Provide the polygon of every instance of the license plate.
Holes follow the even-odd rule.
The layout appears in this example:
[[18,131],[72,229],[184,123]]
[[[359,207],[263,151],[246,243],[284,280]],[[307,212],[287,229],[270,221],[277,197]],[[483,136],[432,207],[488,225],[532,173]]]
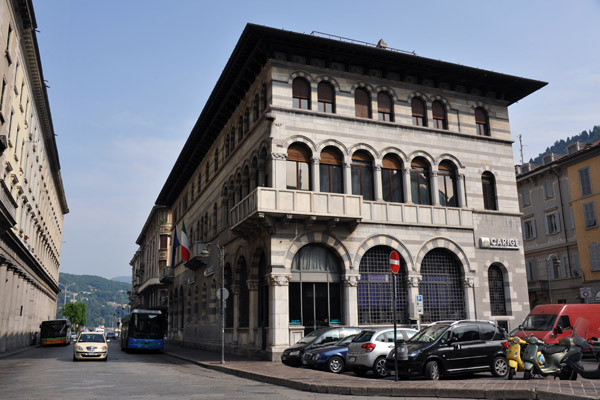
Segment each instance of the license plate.
[[356,357],[349,357],[349,361],[351,362],[355,362],[356,361]]
[[90,352],[86,354],[88,355],[86,356],[95,356],[96,354],[97,353]]

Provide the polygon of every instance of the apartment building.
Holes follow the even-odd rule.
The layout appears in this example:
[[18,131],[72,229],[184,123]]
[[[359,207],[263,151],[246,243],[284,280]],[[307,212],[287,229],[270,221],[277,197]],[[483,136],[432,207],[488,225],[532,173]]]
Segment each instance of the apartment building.
[[36,36],[36,21],[31,0],[1,0],[0,5],[0,44],[3,50],[0,59],[0,289],[0,353],[29,345],[31,333],[39,331],[40,321],[55,318],[58,284],[62,231],[64,216],[69,212],[62,182],[58,153]]
[[[156,275],[168,291],[169,339],[185,345],[219,349],[223,322],[226,351],[276,359],[283,349],[317,327],[338,325],[369,326],[391,325],[394,307],[400,324],[428,323],[438,320],[472,318],[496,320],[508,328],[516,327],[530,310],[508,112],[508,106],[543,87],[546,83],[421,57],[388,47],[382,39],[377,45],[316,33],[308,35],[249,24],[244,30],[157,199],[156,205],[170,210],[171,238],[167,263]],[[398,297],[394,304],[389,256],[394,249],[400,256],[400,271],[396,281]]]

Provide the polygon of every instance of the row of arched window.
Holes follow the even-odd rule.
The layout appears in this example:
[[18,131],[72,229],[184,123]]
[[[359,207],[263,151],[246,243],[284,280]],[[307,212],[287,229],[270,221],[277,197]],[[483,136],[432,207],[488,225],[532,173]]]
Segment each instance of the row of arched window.
[[[376,172],[371,154],[365,150],[357,150],[352,156],[350,172],[351,190],[345,190],[343,155],[335,146],[326,146],[319,155],[318,174],[311,174],[312,156],[310,149],[304,143],[296,142],[288,147],[286,166],[286,188],[293,190],[309,190],[333,193],[350,193],[363,196],[364,200],[376,200],[378,196],[375,192],[375,180],[380,179],[381,200],[400,203],[409,202],[425,205],[437,204],[449,207],[459,207],[466,206],[466,193],[461,201],[459,187],[457,167],[451,161],[445,160],[439,163],[437,171],[433,172],[429,162],[423,157],[415,157],[411,162],[409,167],[405,168],[400,158],[394,154],[386,154],[382,160],[380,178]],[[495,177],[491,172],[485,171],[481,177],[482,189],[485,209],[497,210]],[[433,193],[432,179],[436,179],[437,193]],[[312,180],[313,175],[319,179],[318,187]]]
[[[441,100],[434,100],[431,105],[433,122],[428,122],[425,101],[419,97],[413,97],[411,101],[411,108],[413,125],[425,127],[430,126],[437,129],[449,130],[446,105]],[[297,77],[292,82],[292,104],[294,108],[308,110],[312,110],[310,83],[302,77]],[[335,90],[334,86],[326,81],[320,81],[317,86],[317,93],[318,111],[326,113],[336,113]],[[359,118],[373,118],[371,107],[371,94],[365,88],[359,87],[354,90],[355,116]],[[377,118],[381,121],[395,122],[393,97],[387,91],[380,91],[377,95]],[[475,123],[478,135],[485,136],[490,136],[489,119],[486,110],[482,107],[477,107],[475,111]]]

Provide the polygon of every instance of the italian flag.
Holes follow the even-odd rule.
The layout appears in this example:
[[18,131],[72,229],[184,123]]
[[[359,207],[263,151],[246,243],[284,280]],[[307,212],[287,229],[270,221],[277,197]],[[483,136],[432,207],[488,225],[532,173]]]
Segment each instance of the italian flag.
[[189,247],[188,238],[184,222],[182,221],[181,237],[180,241],[181,249],[181,256],[182,260],[187,261],[189,260],[190,256],[190,252]]

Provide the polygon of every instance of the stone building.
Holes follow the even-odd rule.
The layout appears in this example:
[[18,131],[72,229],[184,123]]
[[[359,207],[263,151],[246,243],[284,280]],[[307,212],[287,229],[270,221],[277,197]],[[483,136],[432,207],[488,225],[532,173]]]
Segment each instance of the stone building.
[[[223,319],[226,351],[277,358],[281,351],[315,328],[334,325],[372,326],[393,324],[392,311],[395,306],[400,324],[471,318],[495,320],[510,328],[518,325],[529,311],[529,304],[507,107],[542,87],[546,83],[429,59],[387,47],[383,40],[377,45],[317,34],[307,35],[248,24],[155,202],[171,210],[171,226],[181,240],[183,224],[191,252],[189,260],[182,259],[180,251],[157,276],[168,289],[169,339],[186,345],[217,349],[221,340],[219,289],[223,283],[230,295],[224,303]],[[398,300],[393,304],[389,253],[397,250],[402,264],[397,278]],[[423,309],[417,308],[416,295],[423,295]]]
[[64,215],[69,212],[62,182],[59,159],[35,31],[37,27],[31,0],[1,0],[0,5],[0,44],[3,50],[0,60],[0,286],[0,353],[29,345],[31,332],[37,332],[41,321],[55,318],[57,298],[62,231]]

